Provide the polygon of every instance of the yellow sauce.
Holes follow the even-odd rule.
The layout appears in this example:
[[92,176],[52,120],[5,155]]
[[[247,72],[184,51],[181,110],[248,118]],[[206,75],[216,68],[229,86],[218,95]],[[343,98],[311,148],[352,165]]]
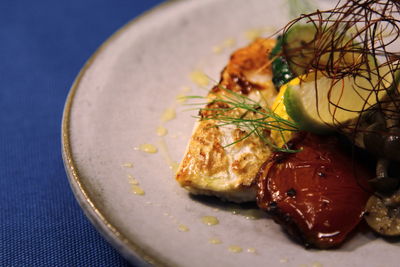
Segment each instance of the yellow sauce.
[[167,108],[163,113],[161,116],[161,120],[164,122],[172,120],[176,118],[176,112],[174,108]]
[[219,220],[216,217],[212,216],[203,216],[201,219],[203,223],[209,226],[211,226],[219,224]]
[[134,149],[138,150],[148,153],[157,153],[158,151],[157,147],[151,144],[142,144],[138,147],[140,148],[136,148]]
[[134,194],[143,196],[144,194],[145,196],[145,191],[140,187],[137,185],[133,184],[132,183],[131,188]]
[[197,70],[190,73],[190,78],[193,82],[199,86],[207,86],[209,83],[209,78],[202,72]]
[[226,210],[230,212],[234,215],[240,215],[244,217],[245,219],[250,220],[256,220],[261,218],[265,216],[265,214],[262,210],[252,209],[243,209],[235,205],[230,205]]
[[158,128],[157,126],[156,132],[158,136],[166,136],[168,132],[168,131],[165,127],[161,126],[159,126]]
[[316,262],[312,263],[311,267],[323,267],[323,264],[319,262]]
[[124,163],[120,166],[127,168],[133,168],[133,163],[130,163],[126,162],[128,163]]
[[138,185],[139,183],[132,175],[128,174],[128,183],[132,185]]
[[220,239],[216,238],[210,238],[209,241],[210,244],[221,244],[222,242]]
[[228,247],[228,250],[233,253],[240,253],[244,250],[239,246],[235,245],[232,245]]
[[175,161],[173,161],[170,155],[169,150],[165,141],[164,138],[160,138],[159,142],[160,150],[165,160],[169,167],[173,172],[175,174],[179,166],[179,163]]
[[236,44],[236,43],[235,39],[231,38],[229,38],[225,40],[224,39],[223,46],[227,48],[232,47]]
[[173,161],[169,166],[169,168],[173,171],[174,175],[177,171],[179,166],[179,162]]
[[181,232],[188,232],[190,229],[186,226],[182,224],[181,223],[178,227],[178,230]]
[[223,49],[223,47],[221,46],[213,46],[212,50],[215,54],[219,54],[222,53]]
[[255,254],[257,252],[255,248],[248,248],[247,251],[248,253],[252,253]]
[[242,214],[246,219],[251,220],[255,220],[259,219],[264,215],[263,211],[259,210],[247,210],[244,212],[242,212]]

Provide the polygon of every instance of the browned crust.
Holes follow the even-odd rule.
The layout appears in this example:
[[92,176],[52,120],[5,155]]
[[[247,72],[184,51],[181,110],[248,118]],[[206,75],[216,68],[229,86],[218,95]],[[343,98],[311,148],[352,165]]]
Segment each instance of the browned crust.
[[[260,165],[267,159],[271,152],[269,147],[264,144],[258,137],[252,136],[228,148],[224,148],[223,141],[229,135],[234,142],[246,135],[246,131],[239,129],[220,129],[217,121],[210,119],[216,114],[215,108],[226,108],[226,104],[215,101],[207,105],[207,109],[201,109],[200,114],[201,119],[197,124],[184,157],[176,174],[177,181],[184,187],[194,194],[214,195],[229,200],[237,202],[250,201],[255,201],[256,191],[255,177]],[[258,39],[249,45],[234,52],[230,58],[229,62],[222,72],[219,84],[213,87],[208,97],[210,101],[227,93],[227,89],[248,96],[252,94],[260,94],[262,99],[266,99],[269,106],[276,94],[271,78],[270,60],[268,58],[268,54],[275,44],[275,40],[269,39]],[[229,116],[239,116],[237,110],[229,112]]]

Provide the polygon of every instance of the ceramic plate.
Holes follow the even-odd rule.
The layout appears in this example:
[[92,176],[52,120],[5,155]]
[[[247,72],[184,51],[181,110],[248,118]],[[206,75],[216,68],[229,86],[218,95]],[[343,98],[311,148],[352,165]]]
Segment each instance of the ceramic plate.
[[[293,12],[287,1],[265,0],[204,0],[200,1],[174,1],[160,6],[124,27],[107,41],[95,54],[84,67],[72,88],[66,104],[63,122],[63,156],[72,188],[84,211],[99,230],[129,260],[142,265],[195,266],[366,266],[395,266],[398,258],[398,243],[391,243],[375,237],[370,233],[359,233],[338,250],[323,251],[307,250],[289,240],[274,222],[259,214],[255,206],[249,205],[241,207],[214,200],[192,197],[176,183],[173,177],[174,164],[182,158],[195,120],[192,116],[197,113],[176,99],[180,95],[205,95],[212,84],[201,87],[192,72],[205,74],[215,81],[234,50],[246,44],[257,35],[268,36],[290,19]],[[220,223],[211,227],[202,222],[202,216],[215,216]],[[151,144],[158,148],[158,153],[147,153],[138,148],[144,144]],[[160,125],[169,131],[163,136],[156,130]]]

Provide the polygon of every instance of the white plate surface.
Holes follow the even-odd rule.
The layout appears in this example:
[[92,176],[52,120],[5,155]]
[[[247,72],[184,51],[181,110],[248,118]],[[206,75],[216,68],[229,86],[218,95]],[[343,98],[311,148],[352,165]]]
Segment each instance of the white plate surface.
[[[264,37],[290,20],[287,1],[263,0],[203,0],[168,2],[127,25],[105,43],[85,66],[76,80],[66,104],[63,122],[63,156],[73,191],[89,218],[111,243],[133,262],[138,263],[136,258],[140,258],[142,266],[149,264],[175,266],[343,266],[397,266],[399,244],[386,242],[370,233],[359,233],[338,250],[323,251],[307,250],[289,240],[272,220],[265,218],[251,220],[246,218],[252,207],[234,207],[225,203],[193,199],[175,182],[161,143],[165,142],[170,158],[178,162],[182,157],[195,120],[191,117],[195,111],[183,111],[189,107],[177,103],[176,98],[187,87],[191,88],[190,95],[205,95],[207,91],[192,82],[188,75],[195,70],[200,70],[215,80],[219,80],[219,73],[227,62],[231,52],[249,42],[248,35],[259,31]],[[151,154],[133,149],[145,143],[153,144],[159,148],[159,153]],[[166,108],[174,108],[177,113],[176,119],[162,123],[160,118]],[[133,176],[145,192],[144,196],[133,194],[128,175]],[[216,216],[220,222],[217,226],[207,226],[201,222],[202,216]],[[160,138],[156,133],[156,128],[161,125],[168,129],[168,135]],[[231,245],[239,246],[244,249],[240,254],[229,251]],[[218,238],[222,244],[209,244],[209,238]],[[238,211],[243,215],[233,215],[232,210]],[[190,231],[181,231],[184,224]],[[132,162],[133,167],[122,166]]]

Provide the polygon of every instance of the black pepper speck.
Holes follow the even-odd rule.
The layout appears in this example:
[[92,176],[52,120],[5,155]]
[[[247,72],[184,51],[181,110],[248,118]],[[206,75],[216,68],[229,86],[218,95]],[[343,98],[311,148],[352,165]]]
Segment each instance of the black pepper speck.
[[290,189],[286,192],[287,196],[292,197],[296,196],[296,192],[297,193],[295,189],[292,188]]

